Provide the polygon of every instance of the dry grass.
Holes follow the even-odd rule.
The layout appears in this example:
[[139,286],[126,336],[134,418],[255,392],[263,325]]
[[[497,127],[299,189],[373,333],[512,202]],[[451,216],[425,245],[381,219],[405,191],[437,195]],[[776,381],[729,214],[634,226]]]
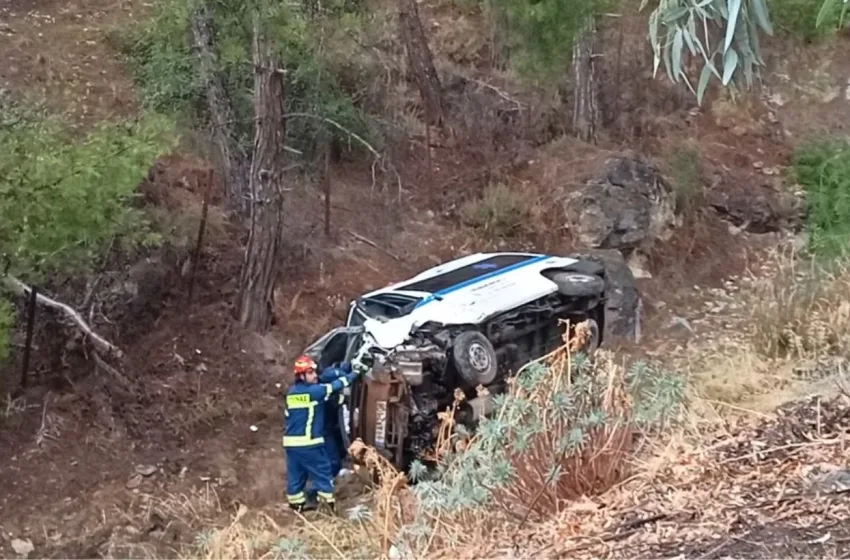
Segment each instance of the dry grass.
[[754,272],[740,282],[740,292],[718,296],[709,303],[722,307],[722,311],[703,320],[698,338],[677,354],[671,351],[668,360],[681,370],[689,372],[694,392],[702,399],[701,409],[710,417],[743,414],[760,415],[771,411],[784,402],[815,392],[835,393],[834,381],[843,375],[843,367],[850,355],[850,268],[841,263],[828,266],[799,260],[791,249],[780,249],[771,254],[759,271]]
[[779,268],[774,277],[761,279],[756,285],[751,303],[751,315],[753,323],[753,342],[755,350],[760,354],[772,358],[784,358],[801,360],[816,359],[822,356],[845,355],[850,349],[850,270],[845,263],[836,264],[833,270],[828,270],[813,263],[804,269],[792,255],[781,260]]

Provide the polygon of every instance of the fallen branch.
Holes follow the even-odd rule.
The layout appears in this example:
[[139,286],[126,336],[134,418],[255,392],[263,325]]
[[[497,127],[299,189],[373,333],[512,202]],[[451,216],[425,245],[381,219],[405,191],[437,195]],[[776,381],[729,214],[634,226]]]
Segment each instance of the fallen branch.
[[[287,120],[291,118],[304,118],[316,120],[327,124],[337,129],[352,138],[368,150],[374,156],[373,169],[375,164],[379,161],[385,161],[385,159],[379,151],[362,137],[334,120],[318,115],[307,113],[289,113],[284,116]],[[390,168],[396,177],[399,195],[403,192],[401,178],[394,166],[390,162]],[[373,182],[374,180],[374,170],[373,172]]]
[[[99,350],[109,355],[121,359],[124,353],[117,347],[93,331],[93,330],[84,320],[77,311],[68,305],[57,301],[38,293],[36,300],[37,303],[46,307],[60,311],[64,314],[84,333]],[[32,288],[13,276],[8,275],[4,277],[4,284],[14,293],[20,296],[25,297],[31,294]]]
[[375,248],[383,252],[398,261],[402,261],[402,259],[398,256],[387,249],[379,245],[375,242],[349,229],[344,230],[357,240]]

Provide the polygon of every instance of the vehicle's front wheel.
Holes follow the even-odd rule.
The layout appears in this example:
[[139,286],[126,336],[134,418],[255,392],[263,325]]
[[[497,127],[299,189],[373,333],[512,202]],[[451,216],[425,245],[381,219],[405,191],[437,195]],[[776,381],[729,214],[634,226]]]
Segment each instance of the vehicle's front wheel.
[[453,360],[457,370],[464,381],[471,387],[481,384],[486,386],[494,381],[498,372],[497,355],[492,343],[481,333],[477,331],[465,331],[455,338],[453,344]]

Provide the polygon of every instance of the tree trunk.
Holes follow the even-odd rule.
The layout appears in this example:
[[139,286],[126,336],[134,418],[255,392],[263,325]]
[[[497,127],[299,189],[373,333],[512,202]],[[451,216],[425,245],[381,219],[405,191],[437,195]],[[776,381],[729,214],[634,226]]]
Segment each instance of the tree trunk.
[[215,44],[213,23],[206,2],[200,1],[192,16],[192,28],[195,46],[199,62],[200,76],[206,95],[208,111],[210,115],[213,137],[219,149],[226,186],[226,195],[231,207],[243,213],[248,211],[247,195],[248,191],[248,156],[237,142],[235,118],[231,100],[224,86],[219,72]]
[[572,71],[574,94],[573,129],[576,136],[584,141],[595,143],[598,119],[598,110],[596,82],[594,72],[593,47],[596,34],[595,21],[591,15],[586,26],[577,36],[573,46]]
[[399,18],[401,39],[407,54],[408,66],[414,80],[422,98],[426,113],[426,120],[428,124],[441,124],[444,116],[443,92],[441,84],[433,62],[433,56],[428,44],[419,15],[416,0],[399,0]]
[[283,200],[282,177],[285,132],[284,111],[284,87],[282,65],[265,38],[259,13],[254,16],[253,62],[254,66],[254,106],[255,126],[250,182],[250,232],[241,274],[238,301],[238,319],[244,327],[259,331],[267,331],[273,316],[274,289],[281,266],[281,244]]

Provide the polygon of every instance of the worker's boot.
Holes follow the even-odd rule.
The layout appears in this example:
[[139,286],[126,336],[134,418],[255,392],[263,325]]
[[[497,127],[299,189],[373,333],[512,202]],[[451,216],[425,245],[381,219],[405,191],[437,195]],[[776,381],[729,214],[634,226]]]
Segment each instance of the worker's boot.
[[318,509],[320,513],[323,513],[330,516],[336,516],[336,511],[335,502],[330,502],[320,501],[318,505],[319,509]]
[[298,513],[303,513],[316,510],[317,507],[315,503],[305,502],[307,503],[295,504],[289,504],[289,507],[293,510]]

